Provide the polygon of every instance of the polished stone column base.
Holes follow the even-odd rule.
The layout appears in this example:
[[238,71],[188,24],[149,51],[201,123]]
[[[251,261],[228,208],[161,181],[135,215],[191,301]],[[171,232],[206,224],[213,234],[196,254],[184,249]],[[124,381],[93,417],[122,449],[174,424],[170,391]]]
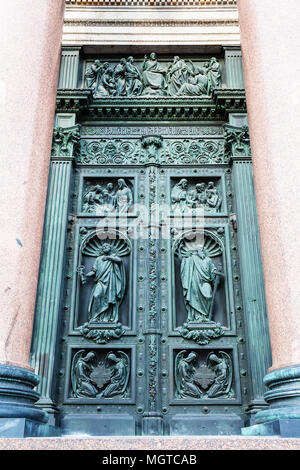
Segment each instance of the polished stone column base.
[[271,406],[258,412],[255,416],[255,425],[242,429],[242,435],[248,436],[279,435],[283,437],[300,437],[300,365],[276,369],[265,376],[264,381],[269,390],[264,395],[265,399]]
[[255,425],[242,429],[242,436],[279,436],[285,438],[300,438],[300,419],[280,419],[269,422]]
[[38,437],[57,437],[61,434],[59,429],[53,426],[36,421],[29,420],[25,418],[0,418],[0,438],[15,438]]
[[[15,429],[16,436],[20,436],[20,432],[29,433],[29,429],[42,425],[46,425],[48,418],[47,413],[34,405],[39,398],[39,394],[33,390],[39,382],[39,377],[30,370],[15,366],[0,363],[0,436],[5,436],[6,430],[11,429],[11,433]],[[23,431],[19,430],[23,427]]]

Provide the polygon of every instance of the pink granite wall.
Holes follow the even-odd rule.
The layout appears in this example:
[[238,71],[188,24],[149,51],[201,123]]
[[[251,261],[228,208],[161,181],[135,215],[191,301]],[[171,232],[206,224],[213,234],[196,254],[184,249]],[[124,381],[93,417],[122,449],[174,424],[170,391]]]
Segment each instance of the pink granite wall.
[[273,360],[273,368],[300,364],[300,317],[299,313],[300,299],[300,245],[299,241],[300,219],[300,200],[299,196],[300,184],[300,134],[299,130],[300,114],[300,88],[299,84],[300,64],[300,36],[299,32],[300,4],[299,0],[238,0],[245,79],[257,203],[260,231]]
[[0,93],[1,113],[0,117],[1,141],[1,160],[0,183],[1,190],[0,207],[2,230],[0,252],[0,284],[1,288],[0,303],[0,363],[11,363],[26,367],[28,363],[32,331],[44,214],[56,94],[64,7],[64,0],[10,0],[6,2],[2,1],[0,7],[1,46]]

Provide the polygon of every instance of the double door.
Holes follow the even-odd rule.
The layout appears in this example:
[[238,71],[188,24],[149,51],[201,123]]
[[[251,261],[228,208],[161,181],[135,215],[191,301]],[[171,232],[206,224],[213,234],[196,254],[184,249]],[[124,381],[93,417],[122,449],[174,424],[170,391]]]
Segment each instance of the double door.
[[66,273],[63,291],[62,325],[64,341],[60,351],[60,364],[64,374],[59,378],[58,396],[63,434],[82,433],[101,435],[165,435],[238,434],[244,425],[248,391],[247,363],[240,282],[237,236],[229,217],[234,210],[231,168],[224,152],[224,138],[222,125],[161,126],[155,129],[144,126],[83,126],[82,131],[81,150],[74,166],[69,210],[73,221],[69,226],[66,250]]

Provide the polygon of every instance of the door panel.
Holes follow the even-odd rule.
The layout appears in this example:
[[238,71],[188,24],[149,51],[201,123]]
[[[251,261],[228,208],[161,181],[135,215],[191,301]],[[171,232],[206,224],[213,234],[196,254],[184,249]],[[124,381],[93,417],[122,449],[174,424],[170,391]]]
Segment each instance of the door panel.
[[[237,434],[244,423],[244,406],[247,402],[247,367],[243,324],[237,239],[228,215],[233,212],[231,170],[224,154],[223,126],[219,125],[153,126],[142,125],[100,126],[84,124],[82,128],[81,151],[75,162],[70,213],[76,216],[68,234],[64,304],[69,306],[63,311],[64,339],[61,349],[61,366],[66,373],[58,380],[63,433],[76,433],[83,429],[92,434]],[[204,319],[190,309],[184,292],[182,272],[184,262],[196,269],[200,259],[195,253],[200,241],[208,254],[212,269],[219,271],[218,284],[208,281],[204,288],[214,288],[212,306]],[[95,295],[99,280],[103,280],[104,260],[97,261],[107,241],[110,245],[109,257],[113,254],[119,260],[111,262],[115,289],[120,291],[117,306],[108,313],[97,313],[96,303],[104,294]],[[128,209],[115,212],[120,185],[133,204]],[[183,179],[187,181],[181,206],[175,201]],[[200,296],[198,286],[192,275],[190,281],[198,292],[192,294],[198,303]],[[210,195],[212,201],[199,203],[204,192]],[[145,136],[159,129],[163,135],[151,136],[145,143]],[[201,207],[202,213],[196,213],[197,204]],[[193,265],[191,251],[197,259]],[[196,234],[196,242],[189,237]]]

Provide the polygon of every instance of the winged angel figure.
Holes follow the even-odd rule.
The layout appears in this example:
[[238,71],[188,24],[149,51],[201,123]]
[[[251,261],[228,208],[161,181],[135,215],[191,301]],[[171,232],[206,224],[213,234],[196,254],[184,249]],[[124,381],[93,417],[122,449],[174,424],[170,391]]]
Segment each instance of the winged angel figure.
[[82,252],[89,256],[97,256],[96,260],[90,272],[85,275],[81,266],[81,281],[84,285],[91,277],[95,282],[90,298],[88,308],[88,319],[90,323],[117,323],[119,316],[119,308],[124,297],[126,286],[126,276],[124,264],[122,257],[126,256],[130,251],[129,245],[123,239],[110,240],[110,242],[104,241],[94,237],[87,242],[83,247]]

